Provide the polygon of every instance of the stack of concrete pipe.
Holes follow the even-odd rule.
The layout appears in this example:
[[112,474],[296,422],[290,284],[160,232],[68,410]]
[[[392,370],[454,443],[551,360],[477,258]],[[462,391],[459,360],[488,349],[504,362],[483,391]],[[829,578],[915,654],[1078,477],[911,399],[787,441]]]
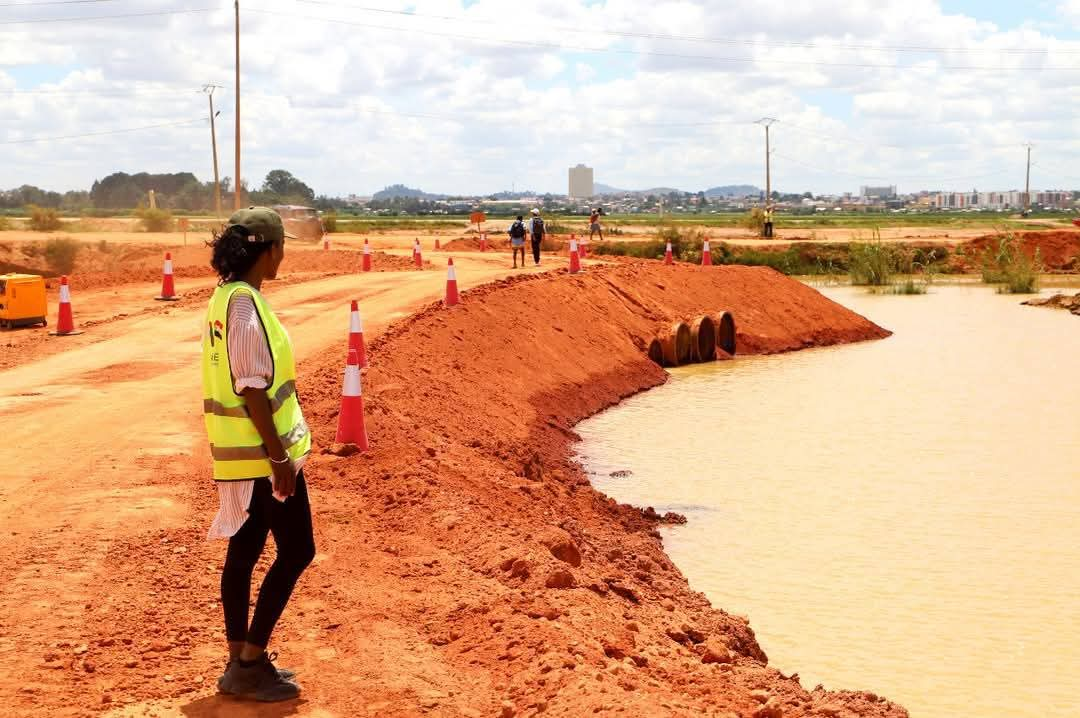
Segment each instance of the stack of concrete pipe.
[[736,329],[734,319],[730,312],[723,311],[716,315],[704,315],[694,318],[689,324],[678,320],[650,343],[648,351],[650,359],[663,367],[671,367],[694,363],[709,362],[718,358],[718,348],[722,358],[729,358],[736,353]]

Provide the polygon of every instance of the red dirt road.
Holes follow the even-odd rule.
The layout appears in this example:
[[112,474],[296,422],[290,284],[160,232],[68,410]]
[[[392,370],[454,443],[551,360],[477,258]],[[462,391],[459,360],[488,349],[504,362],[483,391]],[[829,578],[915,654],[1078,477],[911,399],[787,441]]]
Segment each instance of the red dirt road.
[[[301,395],[319,450],[334,433],[350,298],[360,298],[373,365],[364,378],[373,452],[345,458],[316,453],[308,467],[319,551],[274,637],[284,665],[298,669],[305,693],[300,703],[257,708],[214,696],[223,643],[216,584],[225,545],[203,540],[216,500],[209,478],[197,366],[203,307],[185,306],[105,323],[57,352],[0,371],[0,412],[9,449],[0,495],[6,549],[0,556],[0,697],[10,715],[354,716],[359,715],[655,715],[907,715],[870,694],[810,692],[768,667],[745,621],[709,607],[665,557],[653,522],[595,492],[569,457],[573,423],[627,395],[664,380],[664,373],[645,359],[639,345],[664,323],[692,311],[731,309],[739,320],[741,348],[768,352],[886,336],[885,332],[801,285],[764,269],[671,267],[638,263],[570,275],[524,276],[464,293],[461,308],[416,310],[442,295],[445,274],[434,271],[335,276],[267,288],[299,351]],[[508,275],[504,256],[455,257],[462,289]],[[145,287],[122,288],[120,301],[135,302]]]

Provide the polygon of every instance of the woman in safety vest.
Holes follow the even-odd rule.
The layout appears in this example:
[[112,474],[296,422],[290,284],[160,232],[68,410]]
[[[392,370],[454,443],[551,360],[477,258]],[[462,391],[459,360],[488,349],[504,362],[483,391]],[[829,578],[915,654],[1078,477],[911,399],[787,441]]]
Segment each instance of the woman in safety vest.
[[[204,412],[220,506],[209,531],[209,538],[228,538],[229,543],[220,584],[230,660],[217,685],[222,693],[263,701],[291,700],[300,694],[292,672],[276,668],[266,650],[272,630],[281,615],[299,577],[315,556],[310,506],[302,469],[312,443],[296,393],[294,356],[290,338],[260,291],[263,281],[275,279],[284,254],[285,231],[279,214],[267,208],[252,207],[232,214],[226,227],[213,238],[211,264],[221,279],[210,301],[202,343]],[[252,571],[262,552],[269,532],[273,534],[278,553],[262,584],[250,624],[248,613]]]

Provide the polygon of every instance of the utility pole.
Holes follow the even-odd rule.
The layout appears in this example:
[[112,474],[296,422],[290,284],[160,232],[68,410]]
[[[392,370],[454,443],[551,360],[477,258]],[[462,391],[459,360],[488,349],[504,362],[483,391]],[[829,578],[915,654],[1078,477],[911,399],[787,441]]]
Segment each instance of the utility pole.
[[234,185],[234,209],[241,209],[241,145],[240,104],[240,36],[239,31],[240,25],[239,0],[234,0],[235,18],[235,162]]
[[776,118],[765,117],[755,122],[765,127],[765,148],[766,170],[766,200],[765,205],[766,211],[771,205],[771,178],[770,149],[769,130],[770,126],[778,121]]
[[209,102],[212,142],[214,181],[215,185],[214,194],[215,213],[220,221],[222,212],[222,202],[216,142],[215,113],[213,103],[213,94],[215,89],[219,89],[220,85],[208,84],[203,87],[203,91],[208,95]]
[[1033,146],[1030,142],[1024,145],[1027,150],[1027,160],[1025,186],[1024,204],[1025,214],[1030,213],[1031,200],[1030,199],[1030,178],[1031,156],[1031,151]]

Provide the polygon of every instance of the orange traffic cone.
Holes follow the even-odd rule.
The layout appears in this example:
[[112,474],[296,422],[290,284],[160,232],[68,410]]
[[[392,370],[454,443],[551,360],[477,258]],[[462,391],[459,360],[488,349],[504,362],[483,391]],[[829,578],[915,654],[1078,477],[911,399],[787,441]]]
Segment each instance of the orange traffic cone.
[[175,292],[173,272],[173,265],[170,251],[165,254],[162,283],[161,295],[154,298],[157,300],[162,301],[175,301],[180,298]]
[[702,266],[711,266],[712,262],[711,253],[708,239],[703,241],[702,256],[701,262]]
[[62,276],[59,294],[59,309],[56,330],[49,334],[57,336],[77,335],[84,332],[75,329],[71,304],[69,284],[67,276]]
[[459,304],[459,296],[456,277],[456,273],[452,257],[448,259],[448,265],[446,291],[444,302],[444,306],[451,307]]
[[440,240],[436,237],[434,244],[434,250],[441,250],[441,245]]
[[335,442],[345,444],[355,444],[361,452],[368,450],[369,446],[365,425],[361,377],[358,356],[355,350],[350,349],[347,366],[345,370],[341,405],[337,432]]
[[357,300],[351,301],[350,328],[348,347],[348,351],[356,351],[358,359],[358,364],[362,369],[368,366],[363,335],[362,323]]
[[669,265],[673,265],[673,260],[672,247],[670,242],[667,242],[665,250],[664,260],[664,264]]
[[481,252],[485,252],[487,249],[487,243],[486,232],[480,232],[480,242],[479,246]]
[[570,261],[569,270],[571,274],[577,273],[581,271],[581,267],[577,241],[572,237],[570,241]]
[[372,254],[370,246],[367,239],[365,239],[363,251],[362,270],[364,272],[370,272],[372,269]]
[[323,237],[323,247],[324,251],[328,251],[330,248],[330,241],[329,236],[324,234]]
[[417,238],[414,243],[413,250],[413,258],[415,266],[422,269],[422,256],[420,244]]

